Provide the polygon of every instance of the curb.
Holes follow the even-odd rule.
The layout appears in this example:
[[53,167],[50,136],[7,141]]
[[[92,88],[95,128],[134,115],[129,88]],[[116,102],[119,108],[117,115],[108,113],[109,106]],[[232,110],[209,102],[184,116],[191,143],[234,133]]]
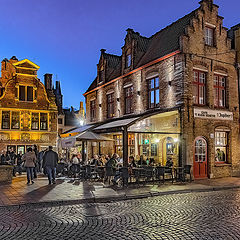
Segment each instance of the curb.
[[94,197],[82,199],[68,200],[56,200],[52,201],[34,202],[16,204],[6,205],[0,205],[0,209],[6,208],[27,207],[31,206],[34,207],[45,207],[58,206],[75,205],[79,204],[100,203],[107,203],[123,201],[130,200],[134,200],[147,198],[160,196],[164,196],[178,194],[185,194],[197,192],[207,192],[220,191],[229,190],[240,189],[240,186],[226,186],[224,187],[213,187],[207,188],[191,189],[177,190],[161,192],[150,192],[142,194],[134,195],[125,195],[127,194],[117,196],[103,197]]

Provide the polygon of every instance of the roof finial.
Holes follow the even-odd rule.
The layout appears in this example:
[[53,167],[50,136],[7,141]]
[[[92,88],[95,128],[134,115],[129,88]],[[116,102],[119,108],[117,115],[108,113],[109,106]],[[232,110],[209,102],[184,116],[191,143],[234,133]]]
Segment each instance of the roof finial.
[[106,49],[102,49],[100,50],[102,55],[103,54],[106,52]]

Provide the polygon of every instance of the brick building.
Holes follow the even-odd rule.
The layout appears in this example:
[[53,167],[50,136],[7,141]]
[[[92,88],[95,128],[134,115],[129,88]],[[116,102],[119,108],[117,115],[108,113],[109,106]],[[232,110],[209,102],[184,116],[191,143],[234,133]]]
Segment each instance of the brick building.
[[57,132],[57,108],[54,94],[49,84],[51,82],[48,74],[45,75],[45,82],[46,88],[38,78],[37,73],[39,66],[27,59],[20,61],[14,56],[10,60],[4,59],[1,66],[0,91],[0,150],[6,150],[11,148],[18,152],[22,151],[24,153],[27,147],[36,144],[40,150],[50,145],[56,146]]
[[[103,48],[97,68],[98,75],[85,93],[87,122],[96,124],[92,130],[106,135],[116,140],[110,144],[103,143],[101,147],[101,153],[111,153],[116,152],[123,156],[125,166],[129,155],[134,155],[137,159],[141,157],[165,165],[167,158],[172,159],[175,166],[189,164],[193,166],[193,173],[195,178],[212,178],[239,175],[240,166],[239,151],[239,115],[238,76],[236,66],[236,50],[232,46],[227,30],[223,25],[223,17],[218,15],[218,6],[214,4],[212,0],[202,0],[198,8],[150,37],[144,37],[128,28],[121,56],[108,54]],[[92,152],[97,151],[96,147],[92,146]]]

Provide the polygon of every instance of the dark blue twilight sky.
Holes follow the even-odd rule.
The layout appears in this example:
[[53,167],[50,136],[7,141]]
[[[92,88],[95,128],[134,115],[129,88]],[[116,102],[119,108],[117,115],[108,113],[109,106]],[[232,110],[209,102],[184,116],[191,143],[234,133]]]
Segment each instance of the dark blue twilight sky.
[[[125,31],[128,27],[140,32],[140,34],[148,37],[179,18],[185,15],[199,6],[198,0],[96,0],[0,0],[0,59],[9,58],[15,54],[20,61],[26,57],[40,66],[39,77],[43,81],[43,73],[50,73],[54,74],[53,80],[60,79],[64,98],[64,106],[70,107],[71,105],[78,108],[80,100],[84,100],[83,94],[86,90],[96,75],[96,65],[99,59],[101,48],[106,48],[108,52],[115,54],[121,54],[121,48],[124,42]],[[239,10],[240,4],[239,0],[215,0],[216,4],[220,5],[219,12],[221,16],[225,17],[224,24],[227,28],[240,22]]]

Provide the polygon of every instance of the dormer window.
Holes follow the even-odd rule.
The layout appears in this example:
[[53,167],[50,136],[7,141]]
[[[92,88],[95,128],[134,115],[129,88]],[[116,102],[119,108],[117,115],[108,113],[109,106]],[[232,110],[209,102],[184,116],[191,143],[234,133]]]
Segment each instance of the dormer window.
[[209,46],[214,46],[214,33],[215,29],[211,27],[207,26],[205,26],[205,44]]
[[131,57],[132,59],[131,54],[127,54],[126,56],[125,63],[125,67],[128,68],[131,66]]

